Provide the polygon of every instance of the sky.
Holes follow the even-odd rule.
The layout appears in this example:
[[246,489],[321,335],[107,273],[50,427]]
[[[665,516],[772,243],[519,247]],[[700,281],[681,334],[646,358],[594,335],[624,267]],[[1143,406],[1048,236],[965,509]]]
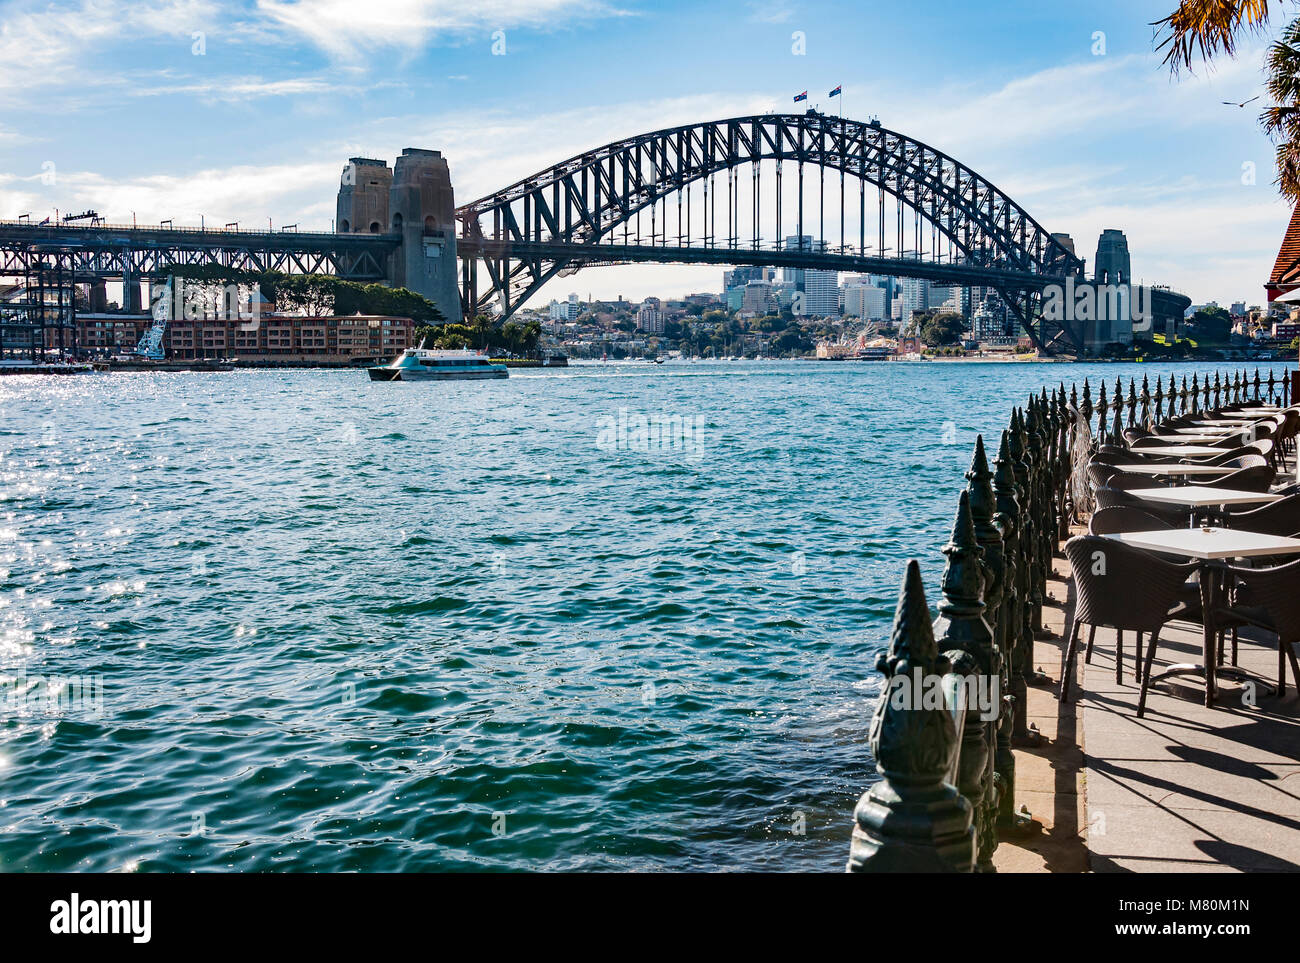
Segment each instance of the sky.
[[[0,3],[0,218],[95,209],[112,222],[267,225],[330,230],[341,169],[350,155],[393,159],[405,146],[439,149],[449,161],[458,203],[465,203],[583,150],[658,128],[777,109],[793,110],[792,96],[807,88],[810,103],[897,130],[949,153],[993,182],[1051,231],[1068,232],[1090,264],[1102,229],[1119,228],[1128,235],[1135,280],[1172,285],[1195,301],[1258,303],[1291,212],[1274,187],[1273,148],[1258,126],[1262,90],[1261,65],[1268,41],[1286,22],[1244,45],[1237,58],[1173,77],[1160,60],[1152,24],[1175,6],[1175,0],[1048,4],[1038,0],[906,3],[770,0],[715,2],[664,0],[270,0],[218,3],[209,0],[6,0]],[[642,265],[590,268],[550,283],[540,297],[665,297],[722,289],[719,269],[705,266]],[[824,95],[837,84],[845,93],[838,105]]]

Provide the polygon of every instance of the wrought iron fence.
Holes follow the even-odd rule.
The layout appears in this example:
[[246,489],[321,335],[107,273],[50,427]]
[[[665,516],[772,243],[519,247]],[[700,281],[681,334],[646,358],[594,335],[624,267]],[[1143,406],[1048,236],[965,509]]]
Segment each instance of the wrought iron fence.
[[983,436],[978,437],[947,545],[937,618],[932,621],[917,561],[908,563],[887,649],[876,664],[886,678],[870,727],[870,744],[880,778],[857,804],[848,865],[849,872],[991,871],[998,840],[1030,817],[1016,806],[1016,747],[1036,745],[1041,737],[1028,722],[1026,694],[1033,679],[1033,642],[1048,634],[1041,617],[1053,561],[1077,513],[1080,492],[1074,467],[1099,445],[1121,438],[1125,427],[1149,427],[1168,418],[1254,401],[1290,406],[1290,377],[1257,370],[1199,376],[1129,382],[1127,393],[1120,379],[1109,393],[1103,381],[1094,397],[1091,383],[1041,392],[1013,410],[990,467]]

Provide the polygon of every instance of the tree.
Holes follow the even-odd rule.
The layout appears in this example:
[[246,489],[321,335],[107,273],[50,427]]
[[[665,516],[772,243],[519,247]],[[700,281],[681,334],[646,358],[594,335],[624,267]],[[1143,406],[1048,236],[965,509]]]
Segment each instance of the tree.
[[324,274],[292,274],[276,271],[247,271],[216,265],[168,265],[162,271],[176,277],[209,285],[236,284],[256,289],[280,311],[297,311],[309,316],[367,314],[410,318],[418,324],[438,325],[448,320],[430,299],[408,289],[389,287],[379,283],[363,284]]
[[965,322],[961,315],[950,312],[937,312],[921,319],[920,334],[922,341],[931,346],[953,345],[960,342],[965,331]]
[[793,327],[787,329],[771,340],[770,346],[773,353],[784,354],[803,352],[811,349],[812,343],[799,328]]
[[[1209,63],[1220,55],[1234,58],[1241,41],[1266,29],[1270,15],[1270,3],[1266,0],[1181,0],[1176,10],[1155,24],[1166,35],[1156,48],[1165,50],[1165,62],[1173,73],[1192,68],[1194,59]],[[1300,201],[1300,75],[1300,18],[1291,21],[1270,48],[1265,67],[1265,88],[1274,101],[1258,118],[1276,146],[1277,184],[1282,194],[1294,203]]]
[[1218,305],[1199,309],[1193,314],[1188,325],[1193,328],[1199,340],[1214,342],[1222,342],[1227,341],[1231,332],[1232,322],[1230,314]]

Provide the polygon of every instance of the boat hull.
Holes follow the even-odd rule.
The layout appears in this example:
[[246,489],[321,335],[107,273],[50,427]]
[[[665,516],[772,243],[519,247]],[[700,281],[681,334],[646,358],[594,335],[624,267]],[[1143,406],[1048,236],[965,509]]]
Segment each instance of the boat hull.
[[479,370],[459,371],[428,369],[379,367],[368,369],[371,381],[427,381],[499,379],[508,377],[508,371],[505,367]]

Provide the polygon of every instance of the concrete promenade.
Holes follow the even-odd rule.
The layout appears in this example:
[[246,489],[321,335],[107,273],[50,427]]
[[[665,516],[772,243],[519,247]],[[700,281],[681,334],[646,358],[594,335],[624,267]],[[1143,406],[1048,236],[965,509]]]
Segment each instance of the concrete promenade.
[[[1203,706],[1204,691],[1194,679],[1163,680],[1150,689],[1145,719],[1135,718],[1139,687],[1133,680],[1134,634],[1126,632],[1124,682],[1114,682],[1115,631],[1098,628],[1092,664],[1085,666],[1080,653],[1076,676],[1081,690],[1071,705],[1055,701],[1073,605],[1068,563],[1058,557],[1049,591],[1059,604],[1044,608],[1044,620],[1053,637],[1035,643],[1035,665],[1052,683],[1029,689],[1029,715],[1045,739],[1038,749],[1017,749],[1017,805],[1026,805],[1034,819],[1026,833],[1005,837],[994,858],[1000,872],[1171,872],[1291,871],[1300,869],[1300,700],[1291,684],[1284,699],[1264,694],[1249,706],[1241,686],[1221,678],[1215,710]],[[1200,627],[1174,621],[1167,625],[1156,653],[1155,672],[1171,662],[1200,661]],[[1277,643],[1266,636],[1241,634],[1239,664],[1271,682],[1277,679]]]

